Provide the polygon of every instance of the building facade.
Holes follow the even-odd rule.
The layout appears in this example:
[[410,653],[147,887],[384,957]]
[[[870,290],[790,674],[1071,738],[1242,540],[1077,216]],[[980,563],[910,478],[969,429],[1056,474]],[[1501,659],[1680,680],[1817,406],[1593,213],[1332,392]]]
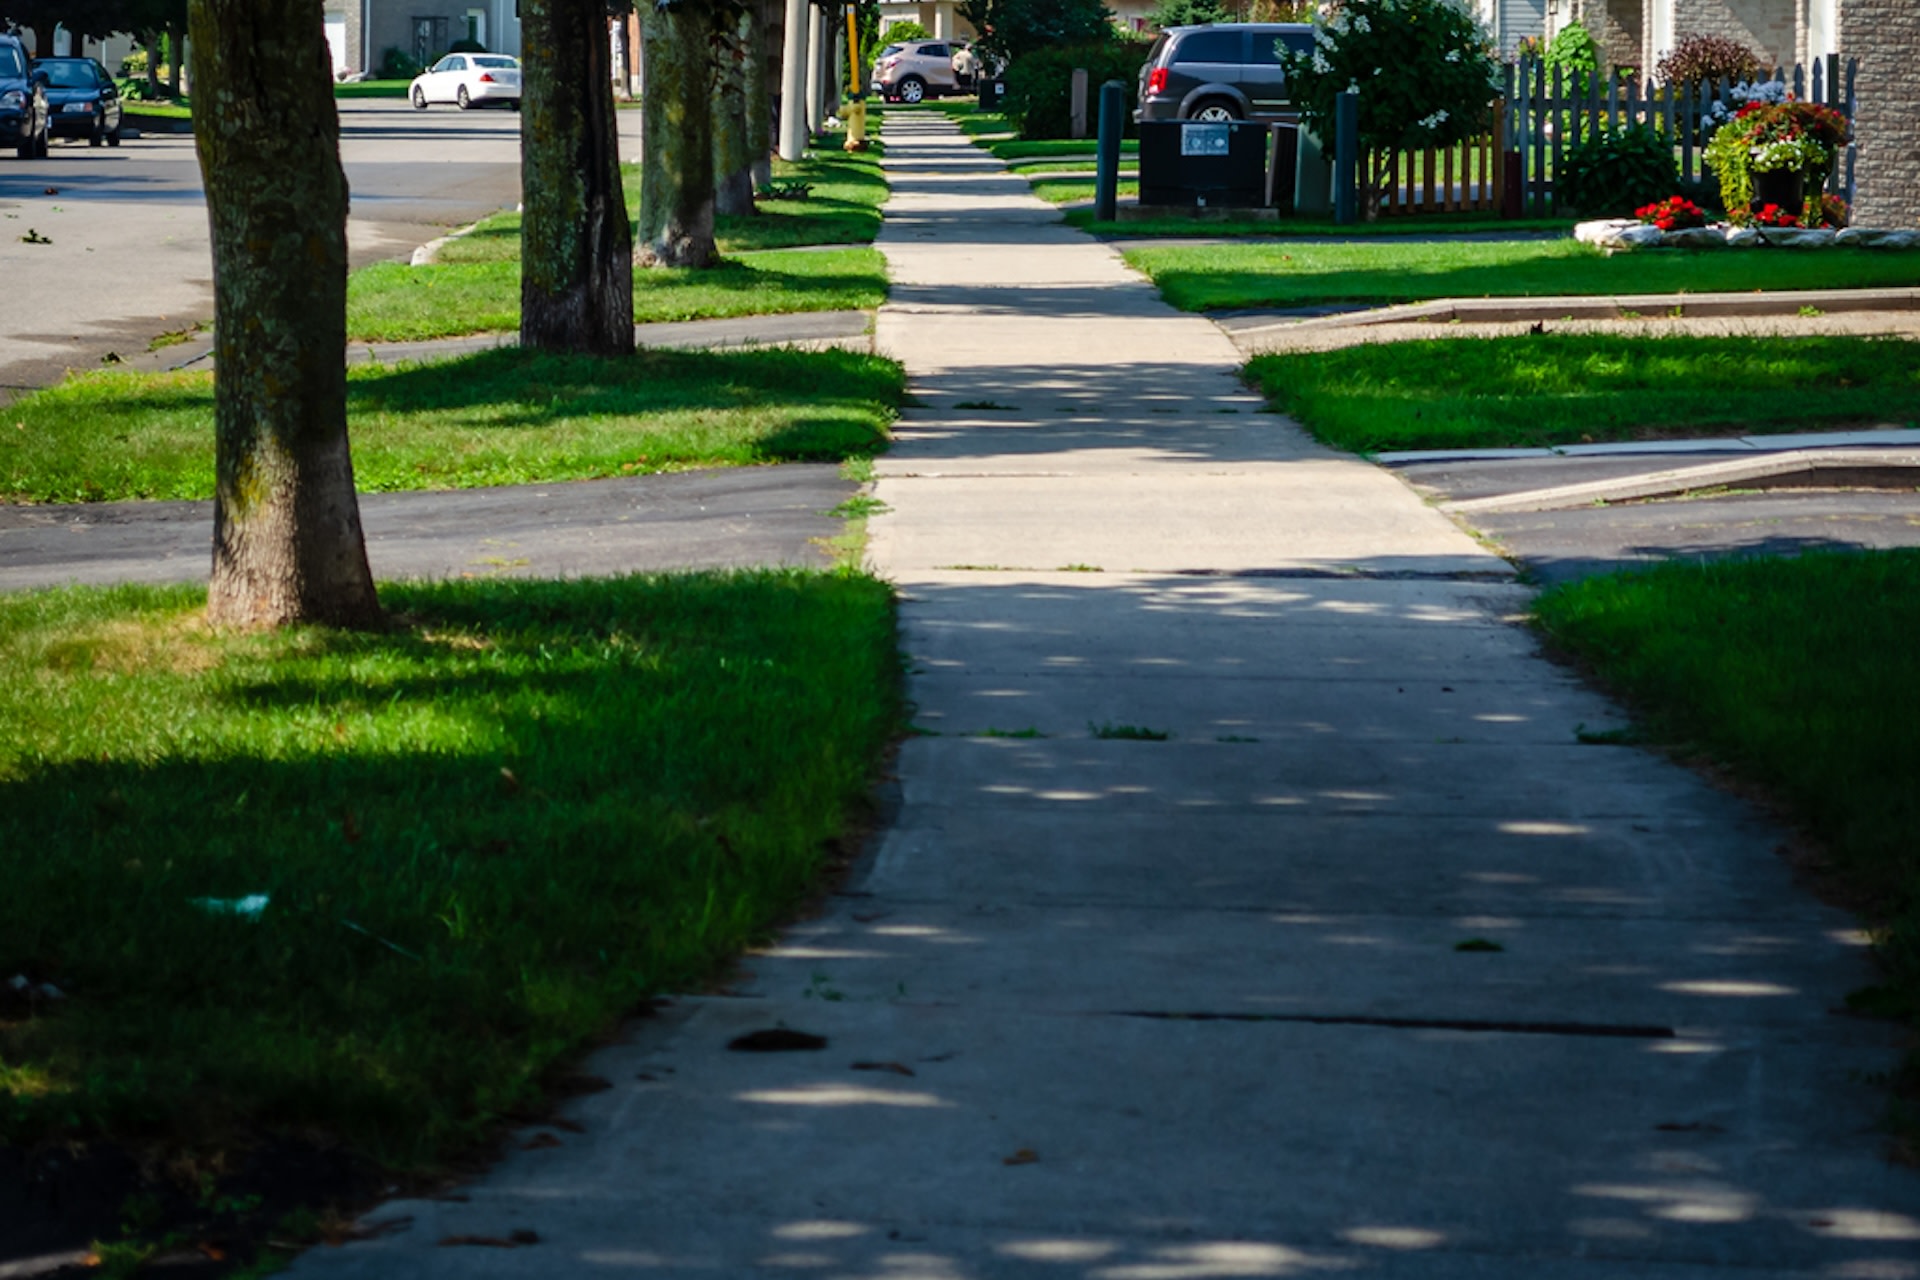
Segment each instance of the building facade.
[[1858,59],[1857,103],[1854,124],[1856,151],[1854,223],[1866,227],[1920,230],[1920,4],[1913,0],[1839,0],[1834,7],[1833,37],[1842,57]]

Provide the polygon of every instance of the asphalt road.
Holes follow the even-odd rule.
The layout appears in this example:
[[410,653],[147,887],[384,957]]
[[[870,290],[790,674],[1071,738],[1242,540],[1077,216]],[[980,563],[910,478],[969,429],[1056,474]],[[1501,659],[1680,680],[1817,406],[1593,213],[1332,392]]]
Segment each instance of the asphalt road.
[[[83,142],[57,141],[44,161],[0,157],[0,370],[0,403],[10,392],[56,382],[67,369],[96,367],[110,351],[124,358],[146,350],[153,337],[208,321],[213,307],[209,236],[203,191],[192,136],[150,134],[116,148],[91,148]],[[519,115],[510,111],[437,108],[417,113],[401,99],[341,101],[342,160],[352,194],[348,230],[351,265],[408,257],[418,244],[519,201]]]
[[[371,567],[379,579],[508,576],[553,578],[668,570],[780,565],[826,567],[833,559],[822,543],[845,532],[843,521],[827,513],[857,491],[833,464],[790,464],[615,479],[434,493],[361,494],[360,502]],[[0,591],[71,584],[166,583],[205,580],[211,561],[211,502],[131,502],[56,506],[0,506]]]

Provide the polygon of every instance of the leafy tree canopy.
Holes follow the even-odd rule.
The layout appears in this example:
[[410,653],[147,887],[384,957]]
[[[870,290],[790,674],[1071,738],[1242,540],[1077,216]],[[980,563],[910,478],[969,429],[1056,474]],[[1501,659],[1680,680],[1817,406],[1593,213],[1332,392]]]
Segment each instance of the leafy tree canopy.
[[958,9],[979,34],[978,46],[996,59],[1011,61],[1026,52],[1049,46],[1083,44],[1101,40],[1113,32],[1111,13],[1100,0],[963,0]]

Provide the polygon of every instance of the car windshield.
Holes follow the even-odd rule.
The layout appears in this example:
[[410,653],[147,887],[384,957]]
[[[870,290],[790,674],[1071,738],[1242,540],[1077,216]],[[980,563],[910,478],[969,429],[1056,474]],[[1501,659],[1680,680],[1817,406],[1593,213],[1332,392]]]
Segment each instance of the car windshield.
[[24,61],[18,49],[12,46],[0,46],[0,78],[24,78],[25,74]]
[[483,68],[512,69],[518,65],[513,58],[506,56],[480,56],[473,59],[475,65]]
[[90,89],[98,86],[91,67],[86,62],[53,60],[36,64],[47,73],[49,83],[54,87],[72,89]]

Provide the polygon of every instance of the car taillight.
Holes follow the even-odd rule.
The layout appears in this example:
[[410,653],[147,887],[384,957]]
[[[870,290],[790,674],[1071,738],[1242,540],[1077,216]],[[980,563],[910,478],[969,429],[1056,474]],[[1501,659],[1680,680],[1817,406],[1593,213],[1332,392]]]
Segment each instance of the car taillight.
[[898,65],[899,60],[899,56],[895,55],[886,59],[881,65],[883,70],[891,70]]
[[497,83],[491,74],[483,72],[479,77],[480,83]]
[[1153,69],[1149,74],[1145,90],[1150,94],[1162,93],[1167,89],[1168,71],[1164,66]]

